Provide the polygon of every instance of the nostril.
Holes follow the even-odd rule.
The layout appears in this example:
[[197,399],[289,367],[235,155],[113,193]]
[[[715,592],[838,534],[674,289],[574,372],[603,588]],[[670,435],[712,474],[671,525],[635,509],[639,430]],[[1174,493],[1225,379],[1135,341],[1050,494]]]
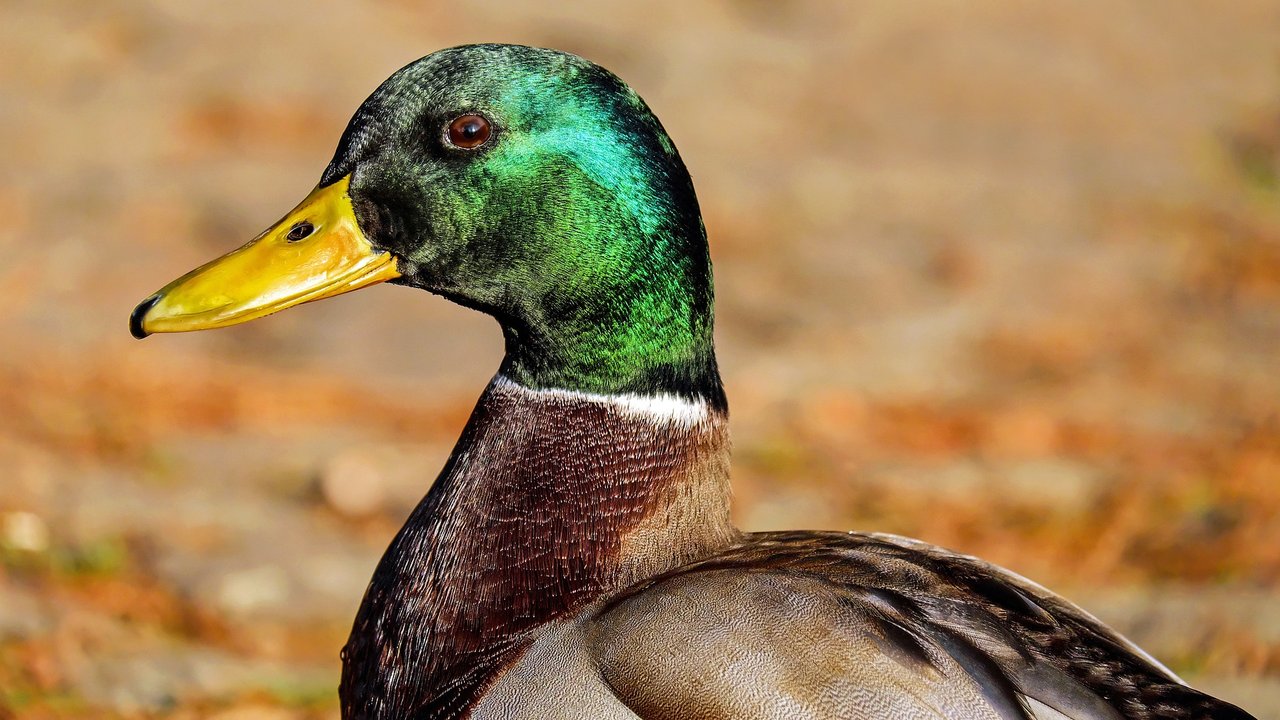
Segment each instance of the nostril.
[[286,240],[290,242],[297,242],[311,235],[314,231],[314,227],[309,221],[300,221],[292,226],[286,236]]
[[158,303],[160,296],[157,294],[148,298],[138,305],[132,312],[130,316],[130,331],[133,336],[138,339],[143,339],[150,334],[143,328],[143,321],[148,311]]

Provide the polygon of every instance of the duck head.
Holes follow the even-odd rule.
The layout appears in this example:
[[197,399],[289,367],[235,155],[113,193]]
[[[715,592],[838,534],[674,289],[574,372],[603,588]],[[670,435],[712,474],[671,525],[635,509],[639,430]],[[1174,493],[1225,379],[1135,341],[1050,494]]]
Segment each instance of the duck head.
[[394,73],[356,111],[316,189],[283,219],[248,244],[177,279],[136,307],[130,321],[134,336],[224,327],[384,281],[424,289],[494,316],[502,327],[507,349],[500,373],[531,388],[557,388],[595,393],[671,393],[724,405],[712,347],[712,279],[706,241],[694,189],[674,145],[642,99],[613,74],[576,56],[549,50],[507,45],[473,45],[436,52]]

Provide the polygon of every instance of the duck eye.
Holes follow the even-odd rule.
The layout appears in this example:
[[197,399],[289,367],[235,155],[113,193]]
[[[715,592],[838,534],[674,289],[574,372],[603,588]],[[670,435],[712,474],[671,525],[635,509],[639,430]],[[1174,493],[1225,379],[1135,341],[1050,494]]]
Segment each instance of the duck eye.
[[450,122],[447,132],[448,141],[455,147],[470,150],[478,148],[486,143],[491,135],[491,126],[488,120],[481,115],[473,114],[465,114],[459,116]]
[[310,222],[304,221],[300,221],[292,226],[286,236],[286,240],[290,242],[296,242],[306,238],[312,234],[314,230],[314,226]]

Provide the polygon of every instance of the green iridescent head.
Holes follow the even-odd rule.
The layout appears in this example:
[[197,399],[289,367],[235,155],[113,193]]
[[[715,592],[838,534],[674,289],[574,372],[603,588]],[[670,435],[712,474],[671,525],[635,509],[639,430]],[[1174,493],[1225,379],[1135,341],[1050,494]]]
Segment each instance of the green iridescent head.
[[[600,393],[671,392],[724,404],[712,347],[712,278],[705,236],[692,184],[674,145],[644,102],[616,76],[582,58],[551,50],[505,45],[472,45],[436,52],[396,72],[356,111],[316,192],[265,236],[282,244],[307,242],[336,225],[315,222],[350,205],[360,250],[343,249],[352,259],[330,275],[382,258],[377,279],[419,287],[495,316],[503,327],[507,352],[501,371],[513,380],[537,388],[561,388]],[[165,289],[135,313],[135,334],[194,328],[178,326]],[[199,309],[237,321],[280,309],[279,304],[248,309]],[[317,298],[352,289],[329,283]]]

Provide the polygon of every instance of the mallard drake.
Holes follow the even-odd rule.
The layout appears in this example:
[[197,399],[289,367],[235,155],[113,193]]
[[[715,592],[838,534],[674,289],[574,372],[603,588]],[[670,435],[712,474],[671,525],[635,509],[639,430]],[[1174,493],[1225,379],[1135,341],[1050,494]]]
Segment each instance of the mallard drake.
[[851,718],[1248,718],[1244,711],[1190,688],[1158,662],[1086,612],[1038,585],[983,561],[903,537],[859,532],[742,533],[730,523],[727,406],[714,355],[712,271],[699,207],[689,175],[670,138],[640,97],[613,74],[579,57],[550,50],[504,45],[473,45],[436,52],[396,72],[357,109],[316,189],[294,211],[250,243],[181,277],[141,303],[129,319],[134,336],[223,327],[383,281],[424,289],[497,318],[505,339],[505,355],[439,477],[389,547],[372,578],[342,656],[341,704],[344,718],[606,719]]

